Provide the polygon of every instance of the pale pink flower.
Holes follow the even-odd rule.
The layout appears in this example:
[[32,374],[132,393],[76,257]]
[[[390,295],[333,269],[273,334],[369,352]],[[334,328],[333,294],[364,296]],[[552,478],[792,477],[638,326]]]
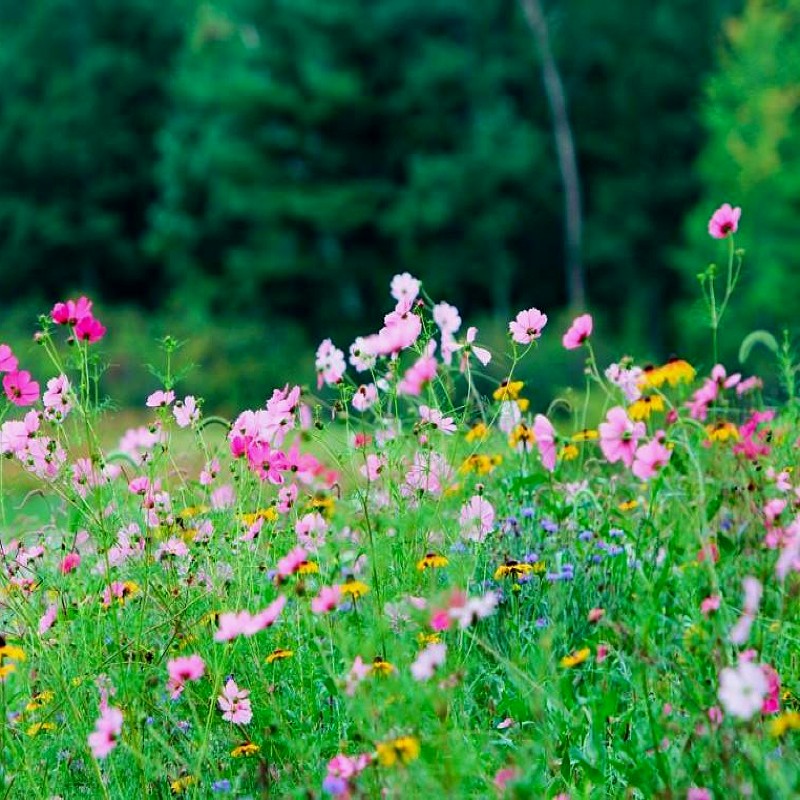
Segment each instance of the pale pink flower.
[[749,637],[751,627],[759,608],[763,587],[757,578],[750,576],[743,579],[744,600],[742,613],[739,619],[729,633],[728,638],[731,643],[739,646],[745,643]]
[[121,733],[123,721],[123,715],[120,709],[113,707],[107,707],[101,711],[101,716],[96,722],[94,731],[88,737],[88,744],[95,759],[105,759],[116,746]]
[[549,420],[543,414],[537,414],[534,419],[533,431],[536,438],[536,443],[542,462],[546,469],[552,472],[555,468],[556,456],[555,430]]
[[40,619],[38,625],[38,634],[43,635],[54,625],[58,611],[58,605],[54,603],[48,606],[45,612]]
[[13,372],[17,370],[18,366],[18,360],[14,355],[9,345],[5,344],[0,344],[0,372]]
[[42,397],[43,404],[45,408],[45,416],[49,419],[56,422],[60,422],[64,420],[72,409],[71,387],[68,378],[64,375],[60,375],[47,381],[47,388]]
[[319,512],[312,512],[307,514],[295,522],[295,530],[299,544],[307,550],[316,553],[319,549],[325,545],[328,528],[328,524]]
[[458,331],[462,323],[462,321],[457,308],[445,302],[442,302],[433,306],[432,313],[434,321],[441,331],[443,338],[446,336],[451,336]]
[[278,561],[277,568],[277,574],[280,579],[285,579],[293,575],[308,558],[308,553],[303,547],[295,547],[285,556]]
[[734,233],[738,230],[738,225],[741,214],[741,207],[732,208],[730,204],[725,203],[714,212],[708,223],[708,231],[710,236],[717,239],[723,239]]
[[460,514],[461,535],[467,539],[478,542],[482,542],[493,528],[495,516],[494,508],[485,498],[479,495],[475,495],[462,506]]
[[687,793],[686,800],[713,800],[713,796],[709,789],[697,787],[690,787]]
[[512,401],[504,401],[500,403],[497,425],[500,431],[509,436],[513,430],[522,421],[522,413],[517,403]]
[[370,674],[370,665],[364,662],[359,654],[355,659],[345,679],[345,693],[349,696],[354,696],[357,686]]
[[419,451],[415,453],[413,463],[406,475],[405,482],[407,486],[415,490],[428,492],[433,495],[437,495],[441,493],[444,483],[450,478],[451,470],[446,460],[440,453],[431,451]]
[[325,339],[319,346],[316,353],[316,369],[318,377],[317,384],[318,390],[323,384],[332,385],[337,384],[342,378],[346,370],[346,366],[344,353],[333,345],[331,339]]
[[761,710],[763,701],[768,691],[768,681],[760,665],[749,662],[740,662],[737,666],[724,668],[720,673],[719,682],[718,696],[726,712],[730,715],[743,720],[748,720]]
[[424,353],[405,373],[399,382],[397,388],[399,394],[410,396],[419,396],[426,384],[433,380],[437,373],[437,361],[433,354],[436,347],[435,341],[431,340],[428,344]]
[[377,360],[376,353],[372,351],[371,345],[374,345],[374,340],[371,341],[364,337],[357,337],[349,349],[349,360],[351,364],[359,373],[369,370],[375,367]]
[[23,420],[11,420],[4,422],[0,428],[0,454],[6,454],[10,453],[17,454],[24,452],[30,439],[34,437],[40,426],[40,416],[34,409],[25,414]]
[[642,393],[640,386],[640,382],[644,372],[640,367],[629,365],[631,364],[619,364],[615,363],[610,365],[605,371],[605,375],[608,380],[622,391],[628,403],[633,403],[641,397]]
[[253,715],[249,698],[250,691],[240,689],[232,678],[226,683],[222,693],[217,699],[219,707],[223,712],[223,719],[234,724],[245,725],[250,723]]
[[205,674],[205,665],[203,659],[197,654],[192,655],[180,657],[169,661],[167,665],[168,675],[168,679],[167,688],[172,699],[179,697],[183,691],[186,681],[198,681]]
[[583,314],[575,318],[567,332],[563,335],[562,342],[563,346],[569,350],[578,349],[591,335],[593,328],[593,321],[591,315],[587,314]]
[[515,342],[522,344],[529,344],[540,337],[543,329],[547,325],[548,317],[536,308],[531,308],[518,313],[514,321],[509,323],[509,329]]
[[311,609],[314,614],[323,614],[334,610],[341,600],[341,592],[338,586],[322,586],[317,596],[312,599],[311,604]]
[[432,643],[427,646],[417,657],[411,666],[411,672],[415,680],[420,681],[428,680],[432,678],[437,668],[443,665],[445,660],[447,648],[444,643]]
[[457,427],[452,417],[445,417],[439,409],[435,408],[431,408],[425,405],[421,405],[419,409],[419,413],[422,420],[446,434],[451,434],[457,431]]
[[407,272],[395,275],[392,279],[390,286],[391,295],[397,301],[411,303],[417,298],[421,285],[420,281],[412,276]]
[[717,611],[720,607],[721,597],[718,595],[711,595],[711,596],[704,598],[700,607],[701,612],[704,616],[708,616],[713,612]]
[[386,465],[385,458],[374,454],[368,454],[366,457],[366,463],[360,467],[361,474],[365,476],[369,482],[373,482],[377,481]]
[[146,406],[150,408],[155,408],[166,407],[172,404],[175,398],[175,393],[172,391],[157,390],[148,396],[146,402]]
[[461,373],[465,372],[468,366],[470,354],[474,355],[477,360],[484,366],[488,365],[492,358],[490,351],[485,348],[478,345],[474,344],[478,331],[476,327],[472,326],[468,328],[466,338],[463,345],[457,345],[452,349],[461,351],[461,355],[459,367]]
[[746,393],[763,387],[763,381],[756,376],[752,376],[740,382],[736,387],[736,392],[737,396],[741,396]]
[[629,469],[632,465],[634,460],[638,440],[645,435],[646,427],[643,422],[634,422],[629,418],[625,409],[619,405],[609,410],[605,421],[599,425],[600,446],[603,453],[610,464],[621,460]]
[[267,606],[267,608],[252,616],[248,611],[232,612],[226,612],[219,615],[218,628],[213,639],[218,642],[229,641],[241,635],[246,637],[250,637],[271,626],[280,615],[287,601],[285,595],[279,595],[277,599]]
[[634,462],[632,466],[632,471],[635,476],[641,480],[646,481],[655,476],[670,460],[671,452],[657,437],[636,449]]
[[466,598],[462,593],[456,593],[452,596],[449,611],[451,618],[458,622],[460,628],[465,629],[478,621],[494,614],[499,599],[497,594],[490,591],[481,597],[473,598]]
[[374,383],[360,385],[355,392],[352,400],[352,404],[355,409],[362,412],[368,409],[374,405],[378,398],[378,390]]
[[186,397],[181,401],[177,401],[173,408],[173,415],[179,427],[184,428],[189,427],[199,420],[200,414],[196,399],[192,394]]

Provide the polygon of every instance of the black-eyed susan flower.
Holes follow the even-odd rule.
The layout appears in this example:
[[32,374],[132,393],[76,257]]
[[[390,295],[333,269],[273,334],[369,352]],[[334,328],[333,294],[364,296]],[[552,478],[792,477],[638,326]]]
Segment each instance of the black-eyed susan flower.
[[308,560],[304,560],[299,563],[297,570],[298,575],[304,575],[315,574],[319,573],[319,567],[317,563]]
[[591,651],[587,646],[563,657],[560,661],[560,665],[564,668],[571,668],[579,665],[585,662],[590,655]]
[[493,399],[500,401],[514,401],[518,399],[520,393],[524,387],[524,381],[512,381],[504,380],[500,385],[493,393]]
[[39,709],[49,704],[54,698],[54,692],[47,690],[45,690],[34,695],[24,708],[26,712],[30,713]]
[[349,596],[356,600],[369,592],[369,587],[364,583],[349,576],[345,583],[340,585],[339,589],[342,596]]
[[380,764],[386,767],[392,767],[399,763],[405,765],[409,764],[419,757],[420,749],[420,744],[418,738],[411,736],[404,736],[377,744],[377,757]]
[[473,454],[466,458],[458,470],[464,475],[471,472],[475,472],[480,475],[485,475],[489,474],[498,466],[502,463],[502,456],[496,455]]
[[570,443],[563,446],[559,452],[559,458],[564,461],[570,461],[575,459],[579,456],[579,451],[576,445]]
[[27,736],[34,737],[43,732],[51,732],[56,729],[56,725],[51,722],[35,722],[28,726],[25,732]]
[[660,369],[669,385],[673,387],[682,382],[689,383],[694,380],[697,371],[687,361],[677,358],[672,358],[665,364]]
[[769,731],[772,736],[778,738],[784,735],[790,730],[800,730],[800,713],[796,711],[788,711],[774,718],[769,725]]
[[234,748],[231,752],[231,756],[235,758],[245,757],[249,757],[256,754],[261,750],[260,746],[252,742],[246,742]]
[[374,674],[382,676],[386,676],[395,671],[395,666],[380,656],[376,656],[373,660],[370,670]]
[[578,443],[588,441],[592,441],[598,439],[599,435],[597,429],[583,429],[572,435],[571,440]]
[[445,556],[431,552],[428,552],[422,559],[417,562],[417,570],[422,571],[429,569],[433,569],[446,567],[449,563],[448,559]]
[[490,430],[488,426],[485,423],[481,422],[474,425],[465,435],[466,442],[481,441],[488,437]]
[[189,775],[175,779],[170,784],[171,793],[176,795],[181,794],[189,788],[197,783],[197,779],[196,777]]
[[657,393],[643,396],[630,405],[628,409],[628,415],[633,421],[648,420],[653,412],[660,412],[664,410],[665,406],[663,397]]
[[277,661],[286,660],[294,656],[294,650],[282,648],[277,648],[266,657],[266,663],[271,664]]
[[718,442],[735,441],[739,439],[739,435],[738,428],[732,423],[724,420],[720,420],[715,423],[706,426],[709,440],[713,442]]
[[632,500],[625,501],[618,504],[618,510],[625,512],[635,509],[639,505],[639,501],[635,499],[630,499]]
[[503,564],[498,567],[494,574],[494,579],[498,580],[509,577],[519,579],[534,572],[534,565],[526,562],[519,562],[515,560],[508,560]]
[[532,428],[528,427],[525,423],[518,423],[512,430],[509,436],[508,441],[509,446],[514,449],[520,448],[531,452],[536,442],[536,436]]
[[16,671],[16,667],[17,663],[26,660],[25,652],[17,646],[6,643],[4,640],[0,639],[4,643],[0,647],[0,683],[9,675]]
[[320,495],[315,497],[311,500],[310,507],[310,511],[317,511],[322,514],[322,516],[329,520],[335,510],[335,499],[331,496]]

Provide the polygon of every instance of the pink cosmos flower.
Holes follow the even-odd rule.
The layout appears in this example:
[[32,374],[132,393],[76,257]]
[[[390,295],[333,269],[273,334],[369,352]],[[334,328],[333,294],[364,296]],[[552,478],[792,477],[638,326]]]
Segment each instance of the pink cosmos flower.
[[569,350],[578,349],[591,335],[593,328],[593,321],[591,315],[584,314],[577,317],[572,323],[569,329],[563,337],[562,342],[564,347]]
[[713,595],[703,599],[700,608],[701,612],[704,616],[708,616],[713,612],[717,611],[720,607],[721,597],[718,595]]
[[536,443],[542,462],[546,469],[552,472],[555,468],[556,458],[556,452],[555,431],[549,420],[543,415],[537,414],[534,419],[533,431],[536,438]]
[[253,715],[248,690],[241,690],[231,677],[226,683],[222,693],[217,699],[219,707],[223,712],[223,719],[234,724],[245,725],[250,723]]
[[493,784],[498,793],[503,794],[505,793],[509,783],[514,781],[521,775],[518,769],[511,767],[506,767],[498,770],[493,779]]
[[180,428],[185,428],[190,426],[199,420],[200,414],[196,399],[192,394],[186,397],[181,401],[177,401],[173,408],[173,414],[177,424]]
[[150,408],[156,408],[169,406],[173,403],[175,396],[174,391],[170,391],[158,390],[149,395],[146,401],[146,406]]
[[529,344],[540,337],[543,329],[547,323],[549,317],[535,308],[531,308],[518,313],[514,321],[509,323],[509,329],[515,342],[522,344]]
[[327,613],[335,609],[341,599],[341,592],[338,585],[321,587],[318,595],[311,600],[311,609],[314,614],[320,614]]
[[421,285],[420,281],[406,272],[394,276],[391,282],[390,289],[392,297],[397,301],[411,303],[417,298]]
[[169,661],[167,665],[168,675],[168,679],[167,688],[170,694],[171,699],[175,699],[179,697],[183,691],[185,683],[190,680],[197,681],[205,674],[205,665],[203,660],[197,653],[189,656],[179,657]]
[[434,611],[431,617],[430,624],[431,627],[434,631],[439,632],[449,630],[452,625],[452,619],[449,612],[449,609],[440,609]]
[[93,343],[102,339],[105,334],[107,329],[96,319],[90,315],[80,319],[75,326],[74,330],[76,338],[87,343]]
[[481,597],[473,598],[467,598],[462,594],[457,592],[452,595],[449,611],[451,618],[458,622],[460,628],[465,629],[480,620],[491,616],[495,611],[499,599],[497,594],[490,591]]
[[450,478],[451,470],[445,458],[440,453],[432,451],[419,451],[415,453],[413,463],[406,475],[405,482],[407,487],[422,492],[424,491],[436,496],[441,493],[445,482]]
[[739,646],[745,643],[749,637],[751,627],[759,608],[763,590],[762,585],[757,578],[750,576],[743,579],[744,600],[742,613],[738,621],[729,632],[728,638],[731,643]]
[[38,625],[38,631],[39,635],[43,635],[51,629],[57,617],[58,609],[58,605],[54,603],[48,606],[45,612],[40,619]]
[[365,476],[369,482],[373,482],[377,481],[386,465],[386,461],[383,457],[373,454],[366,455],[366,463],[360,467],[361,474]]
[[761,667],[767,681],[767,694],[762,704],[761,713],[766,715],[780,713],[780,696],[781,682],[779,674],[768,664],[762,664]]
[[370,672],[370,665],[366,663],[361,656],[356,656],[352,666],[348,671],[345,680],[345,685],[344,692],[348,697],[352,697],[356,692],[359,683],[365,679]]
[[730,204],[725,203],[715,211],[709,221],[708,230],[710,236],[717,239],[723,239],[734,233],[738,230],[738,225],[741,214],[741,207],[732,208]]
[[620,389],[629,403],[633,403],[641,397],[642,393],[639,385],[644,372],[642,368],[625,363],[624,359],[622,364],[611,364],[605,371],[606,378]]
[[120,709],[113,707],[107,707],[101,711],[101,716],[96,722],[94,732],[88,735],[88,744],[95,759],[104,759],[116,746],[121,733],[123,721],[123,715]]
[[308,555],[307,551],[301,547],[295,547],[285,556],[278,561],[277,568],[277,574],[279,579],[285,579],[294,574],[307,559]]
[[3,380],[3,386],[6,396],[10,402],[21,407],[29,406],[35,403],[39,396],[39,384],[32,380],[30,373],[26,371],[13,371],[4,375]]
[[687,793],[686,800],[713,800],[713,796],[709,790],[705,788],[695,787],[690,787]]
[[632,468],[633,474],[641,480],[646,481],[655,476],[670,460],[671,452],[658,438],[655,438],[648,443],[639,447],[635,453],[635,459]]
[[375,344],[364,337],[357,337],[349,349],[349,360],[351,365],[360,373],[374,368],[377,362],[377,357],[376,353],[372,352],[371,344]]
[[51,312],[51,318],[56,324],[74,326],[84,317],[91,316],[92,302],[82,295],[77,301],[69,300],[55,304]]
[[45,408],[45,416],[52,421],[59,422],[63,421],[72,409],[71,388],[70,382],[66,376],[62,374],[47,381],[47,388],[42,397],[43,404]]
[[305,515],[295,523],[295,531],[297,535],[299,544],[307,550],[316,553],[319,549],[325,545],[328,528],[328,524],[322,515],[318,512],[312,512]]
[[77,569],[81,562],[81,556],[76,552],[70,552],[64,557],[60,563],[59,568],[60,573],[64,575],[68,574]]
[[487,366],[491,362],[492,356],[490,351],[483,347],[474,344],[478,331],[476,327],[472,326],[468,328],[466,338],[464,344],[458,344],[453,347],[454,351],[460,350],[461,354],[459,368],[461,373],[465,372],[469,364],[469,356],[473,355],[483,366]]
[[446,434],[451,434],[456,432],[457,428],[452,417],[445,417],[439,409],[435,408],[431,408],[425,405],[421,405],[419,409],[419,413],[422,420]]
[[625,409],[619,405],[609,410],[605,421],[599,425],[600,444],[602,452],[609,463],[614,463],[621,460],[628,468],[632,468],[638,441],[645,435],[646,427],[643,422],[634,422],[629,418]]
[[273,625],[277,620],[286,605],[287,600],[284,595],[279,595],[277,599],[271,603],[263,610],[253,615],[246,611],[224,613],[219,616],[218,629],[214,637],[215,641],[220,642],[229,641],[241,635],[248,638]]
[[415,680],[419,681],[423,681],[431,679],[435,673],[436,669],[444,664],[447,648],[445,643],[432,643],[427,646],[417,657],[411,666],[411,672]]
[[362,412],[368,409],[374,405],[378,398],[378,390],[374,383],[364,384],[359,386],[354,395],[352,400],[352,404],[355,409]]
[[435,341],[431,340],[422,356],[407,370],[397,386],[398,393],[409,396],[419,396],[422,392],[424,386],[435,378],[437,371],[437,361],[433,354],[436,346]]
[[494,526],[495,513],[491,504],[483,497],[475,494],[462,508],[460,513],[461,535],[467,539],[481,543]]
[[331,339],[325,339],[319,346],[316,353],[317,388],[320,389],[324,384],[329,385],[336,385],[342,378],[346,369],[346,364],[343,352],[334,346]]
[[743,720],[748,720],[761,710],[763,701],[768,692],[768,682],[761,665],[750,662],[741,662],[735,667],[727,667],[720,671],[718,696],[726,712],[730,715]]
[[18,360],[13,354],[9,345],[5,344],[0,344],[0,372],[13,372],[17,370],[18,364]]

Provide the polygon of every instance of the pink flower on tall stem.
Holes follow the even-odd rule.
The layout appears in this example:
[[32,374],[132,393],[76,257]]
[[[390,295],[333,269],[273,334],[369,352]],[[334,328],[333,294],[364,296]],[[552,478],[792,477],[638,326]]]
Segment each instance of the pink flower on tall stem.
[[90,315],[79,320],[74,329],[76,338],[87,343],[93,343],[102,339],[106,332],[106,328],[96,319]]
[[35,403],[39,396],[39,384],[32,380],[30,373],[26,371],[13,371],[6,374],[3,378],[3,386],[6,396],[12,404],[22,407],[29,406]]
[[203,659],[197,654],[177,658],[169,661],[167,665],[168,673],[168,681],[167,686],[171,698],[175,699],[179,697],[183,691],[185,683],[190,680],[197,681],[202,677],[205,671],[205,665]]
[[715,211],[709,221],[708,230],[710,236],[717,239],[723,239],[734,233],[738,230],[738,225],[741,214],[741,207],[732,208],[730,204],[726,203]]
[[104,759],[116,746],[122,731],[123,715],[120,709],[112,707],[106,707],[101,713],[100,717],[96,722],[94,731],[88,737],[88,743],[93,756],[97,759]]
[[537,414],[534,420],[533,431],[536,438],[536,443],[542,462],[546,469],[552,472],[555,468],[556,456],[555,430],[549,420],[543,414]]
[[223,719],[233,724],[246,725],[252,720],[252,710],[249,698],[250,691],[240,689],[233,679],[229,679],[226,684],[221,695],[217,698],[219,707],[223,712]]
[[512,335],[514,341],[520,344],[529,344],[540,337],[543,329],[547,323],[548,317],[536,308],[531,308],[519,312],[514,320],[509,323],[509,329]]
[[462,537],[479,542],[483,541],[494,526],[495,512],[493,507],[486,499],[479,495],[475,495],[462,507],[460,515],[460,523],[462,527]]
[[609,463],[614,463],[621,460],[628,469],[632,467],[637,447],[637,442],[645,435],[646,427],[643,422],[634,422],[629,418],[625,409],[619,405],[609,410],[605,421],[599,425],[600,445],[602,452]]
[[593,328],[593,320],[590,314],[584,314],[577,317],[572,323],[569,329],[564,335],[562,339],[563,346],[569,350],[578,349],[591,335]]
[[657,437],[647,444],[643,445],[636,450],[632,470],[633,474],[641,480],[646,481],[655,476],[669,461],[671,452]]
[[51,318],[56,324],[74,326],[81,320],[86,317],[91,317],[92,301],[88,300],[85,296],[81,296],[77,301],[69,300],[55,304],[51,312]]
[[0,372],[13,372],[17,370],[18,364],[18,360],[13,354],[11,348],[6,344],[0,344]]

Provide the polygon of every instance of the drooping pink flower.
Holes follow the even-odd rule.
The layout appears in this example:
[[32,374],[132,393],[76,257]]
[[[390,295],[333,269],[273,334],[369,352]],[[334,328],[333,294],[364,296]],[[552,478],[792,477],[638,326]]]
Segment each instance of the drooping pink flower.
[[671,452],[657,437],[636,449],[635,454],[635,458],[632,468],[633,474],[641,480],[646,481],[655,476],[670,460]]
[[494,527],[495,511],[491,504],[482,495],[474,495],[468,502],[463,505],[460,513],[461,535],[467,539],[478,542],[482,542]]
[[353,396],[352,404],[355,409],[362,412],[368,409],[374,405],[378,398],[378,390],[374,383],[364,384],[359,386]]
[[277,568],[277,574],[279,579],[285,579],[293,575],[308,558],[308,553],[303,547],[295,547],[285,556],[278,561]]
[[439,409],[429,407],[425,405],[421,405],[419,409],[420,418],[424,421],[446,434],[451,434],[457,431],[457,427],[452,417],[445,417]]
[[492,356],[490,351],[485,348],[475,344],[478,331],[476,327],[472,326],[468,328],[464,344],[459,344],[453,347],[454,351],[459,349],[461,353],[459,368],[461,373],[465,372],[469,363],[469,356],[473,355],[483,366],[487,366],[491,362]]
[[327,613],[335,609],[341,599],[341,592],[338,585],[332,586],[322,586],[317,596],[312,599],[311,604],[311,609],[314,614],[320,614]]
[[189,427],[199,420],[200,416],[200,411],[196,399],[193,395],[188,395],[181,401],[176,402],[173,408],[173,415],[178,426],[182,428]]
[[593,328],[593,320],[590,314],[584,314],[575,318],[567,332],[563,335],[562,343],[565,348],[569,350],[578,349],[591,335]]
[[9,345],[5,344],[0,344],[0,373],[5,372],[13,372],[17,370],[18,366],[18,360],[13,354]]
[[420,681],[428,680],[432,678],[437,668],[444,664],[447,648],[444,643],[432,643],[427,646],[417,657],[411,666],[411,672],[415,680]]
[[548,418],[541,414],[537,414],[534,419],[533,431],[536,438],[536,443],[542,462],[546,469],[552,472],[555,468],[556,458],[556,435],[554,429]]
[[236,725],[245,725],[250,723],[253,715],[248,690],[241,690],[232,678],[226,683],[222,693],[217,699],[219,707],[223,712],[223,719]]
[[6,396],[11,403],[21,407],[29,406],[35,403],[39,396],[39,384],[32,380],[30,373],[26,371],[13,371],[5,374],[3,378],[3,386]]
[[346,370],[346,364],[343,352],[335,347],[331,339],[325,339],[319,346],[316,353],[316,369],[318,377],[317,384],[318,389],[324,385],[335,385],[341,380]]
[[93,756],[97,759],[105,759],[116,746],[121,733],[123,721],[123,715],[120,709],[113,707],[107,707],[101,711],[101,715],[96,722],[94,731],[88,737],[88,743]]
[[609,410],[605,421],[599,425],[600,446],[605,457],[610,464],[621,460],[629,469],[633,464],[638,441],[645,435],[646,427],[643,422],[634,422],[629,418],[625,409],[619,405]]
[[168,675],[168,679],[167,688],[172,699],[175,699],[182,694],[186,681],[198,681],[205,674],[205,665],[203,659],[197,654],[192,655],[180,657],[169,661],[167,665]]
[[514,320],[509,323],[509,329],[515,342],[522,344],[529,344],[540,337],[543,329],[547,325],[548,317],[536,308],[531,308],[519,312]]
[[106,332],[106,327],[101,324],[97,319],[90,315],[81,318],[75,326],[74,330],[76,338],[87,343],[93,343],[102,339]]
[[730,204],[725,203],[714,212],[709,221],[708,226],[708,231],[710,236],[717,239],[723,239],[734,233],[738,230],[738,225],[741,214],[741,207],[732,208]]

